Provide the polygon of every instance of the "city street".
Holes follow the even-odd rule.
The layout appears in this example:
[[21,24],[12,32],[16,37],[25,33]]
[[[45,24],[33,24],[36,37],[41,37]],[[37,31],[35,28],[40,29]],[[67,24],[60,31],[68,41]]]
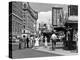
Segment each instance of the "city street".
[[[16,2],[9,2],[9,11],[10,9],[9,14],[9,48],[11,52],[9,54],[11,55],[12,53],[12,58],[24,58],[41,57],[58,56],[64,56],[73,55],[77,55],[78,51],[78,44],[77,46],[78,38],[78,6],[76,5],[58,5],[57,3],[55,7],[55,4],[49,4],[41,3],[35,4],[37,3],[23,2],[18,2],[14,1]],[[28,47],[30,48],[25,48]],[[45,10],[44,8],[45,6]],[[59,7],[56,7],[57,6]]]
[[62,56],[57,54],[53,54],[46,52],[39,51],[29,48],[25,48],[27,49],[17,50],[13,51],[12,54],[12,55],[14,59],[17,58],[28,58],[37,57],[41,57],[54,56]]

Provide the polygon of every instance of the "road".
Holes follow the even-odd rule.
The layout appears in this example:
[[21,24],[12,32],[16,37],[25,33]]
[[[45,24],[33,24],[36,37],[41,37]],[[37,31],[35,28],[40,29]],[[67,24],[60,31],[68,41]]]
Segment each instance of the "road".
[[37,57],[41,57],[54,56],[61,56],[57,54],[53,54],[45,52],[34,50],[30,48],[25,48],[27,49],[17,50],[12,51],[12,53],[13,59],[20,58],[30,58]]

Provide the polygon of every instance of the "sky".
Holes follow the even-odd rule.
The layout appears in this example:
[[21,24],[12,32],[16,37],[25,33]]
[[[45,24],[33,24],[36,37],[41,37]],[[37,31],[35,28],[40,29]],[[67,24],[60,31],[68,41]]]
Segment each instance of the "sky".
[[59,4],[54,4],[42,3],[37,3],[31,2],[29,3],[31,7],[31,8],[38,12],[38,18],[37,22],[43,22],[48,23],[50,21],[51,22],[52,17],[51,19],[52,15],[52,7],[59,7],[63,8],[64,12],[64,15],[68,10],[67,5],[63,4],[65,5]]
[[39,3],[29,2],[29,4],[33,10],[37,11],[38,12],[38,16],[37,25],[38,23],[42,23],[51,24],[52,22],[52,7],[59,7],[63,8],[64,14],[65,15],[68,11],[68,7],[67,6],[69,5],[61,4],[53,4],[43,3]]
[[31,2],[29,3],[31,7],[35,10],[39,12],[45,12],[53,10],[52,9],[52,7],[61,7],[65,10],[67,10],[67,5],[63,4],[54,4],[42,3],[37,3]]

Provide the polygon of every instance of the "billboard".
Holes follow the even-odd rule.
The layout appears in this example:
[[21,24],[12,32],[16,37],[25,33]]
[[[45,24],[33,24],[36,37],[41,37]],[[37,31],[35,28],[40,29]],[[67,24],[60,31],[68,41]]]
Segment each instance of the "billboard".
[[60,25],[62,21],[63,13],[63,9],[62,8],[54,7],[52,9],[52,25],[55,26],[60,26]]

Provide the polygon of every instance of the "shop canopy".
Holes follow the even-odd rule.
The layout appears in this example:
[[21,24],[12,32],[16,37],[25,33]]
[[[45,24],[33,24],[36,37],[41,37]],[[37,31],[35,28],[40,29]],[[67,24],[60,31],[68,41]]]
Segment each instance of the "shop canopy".
[[70,16],[66,22],[67,23],[78,23],[78,16]]
[[54,29],[58,31],[65,31],[67,29],[64,27],[55,27]]
[[78,16],[70,16],[67,21],[66,20],[65,26],[69,26],[73,28],[77,28],[78,26]]
[[78,21],[78,16],[71,16],[67,19],[73,21]]

